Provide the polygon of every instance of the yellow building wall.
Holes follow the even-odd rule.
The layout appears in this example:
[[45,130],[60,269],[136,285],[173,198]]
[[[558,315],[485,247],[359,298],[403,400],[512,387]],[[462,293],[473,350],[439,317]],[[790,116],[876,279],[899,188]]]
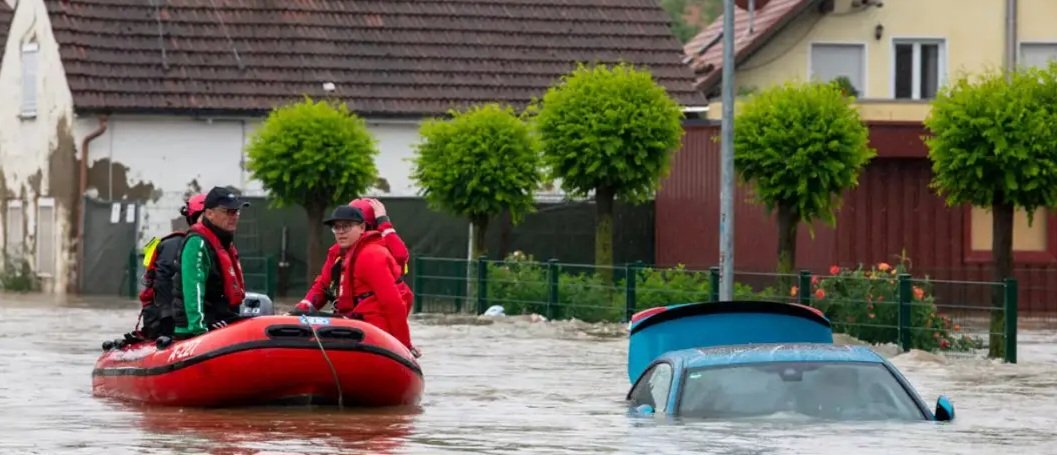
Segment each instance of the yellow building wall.
[[1018,12],[1017,17],[1018,37],[1019,41],[1057,43],[1057,0],[1018,0]]
[[[813,9],[798,17],[739,67],[735,79],[738,89],[763,88],[789,80],[808,81],[811,43],[843,43],[864,45],[866,66],[864,81],[865,90],[859,95],[861,112],[866,120],[920,121],[925,118],[929,110],[928,100],[893,100],[894,40],[902,38],[945,39],[945,56],[941,82],[954,80],[961,75],[1002,67],[1005,61],[1005,0],[884,0],[884,7],[850,10],[850,0],[836,0],[834,12],[822,14]],[[1018,19],[1018,37],[1020,41],[1039,42],[1057,42],[1057,0],[1019,0]],[[708,114],[710,118],[721,118],[721,104],[715,103]],[[884,26],[881,39],[874,37],[877,25]]]

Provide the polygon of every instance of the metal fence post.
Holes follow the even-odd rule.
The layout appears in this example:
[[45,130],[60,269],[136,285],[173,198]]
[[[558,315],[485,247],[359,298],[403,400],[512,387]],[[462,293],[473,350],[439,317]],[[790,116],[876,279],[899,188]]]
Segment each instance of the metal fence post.
[[720,267],[714,266],[709,269],[710,296],[711,302],[718,302],[720,298],[719,288],[720,284]]
[[898,275],[898,332],[899,342],[903,351],[905,352],[909,351],[911,343],[911,304],[912,294],[911,275],[904,273]]
[[637,261],[634,263],[630,263],[626,265],[626,274],[625,272],[626,282],[625,311],[625,318],[624,322],[630,322],[633,315],[636,309],[636,289],[637,273],[640,268],[644,266],[643,261]]
[[423,282],[422,271],[423,257],[415,255],[413,259],[413,264],[411,272],[413,275],[414,309],[414,313],[421,313],[423,305]]
[[454,262],[454,270],[458,273],[456,281],[457,285],[454,291],[454,313],[461,314],[463,309],[463,303],[467,296],[468,287],[470,282],[469,270],[471,259],[462,259]]
[[811,306],[811,272],[808,270],[802,270],[799,272],[798,287],[799,285],[798,294],[798,303],[802,305]]
[[549,287],[547,307],[547,317],[552,320],[557,318],[559,295],[559,268],[557,259],[552,258],[548,260],[548,277]]
[[488,275],[487,270],[487,255],[482,255],[478,258],[477,265],[477,314],[483,314],[487,309],[487,279]]
[[1005,279],[1004,295],[1005,313],[1004,317],[1005,325],[1005,360],[1009,363],[1017,363],[1017,330],[1018,308],[1018,287],[1016,279],[1010,277]]
[[138,270],[137,263],[137,253],[134,248],[129,252],[128,263],[128,292],[129,298],[135,299],[137,297],[136,293],[137,287],[137,274]]
[[265,273],[265,292],[268,297],[273,300],[276,298],[277,288],[277,261],[273,255],[266,256]]

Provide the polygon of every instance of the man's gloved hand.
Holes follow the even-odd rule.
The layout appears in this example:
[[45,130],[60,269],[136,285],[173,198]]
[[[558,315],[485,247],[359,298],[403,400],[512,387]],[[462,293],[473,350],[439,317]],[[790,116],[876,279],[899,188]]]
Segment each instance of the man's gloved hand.
[[416,359],[421,357],[421,352],[417,349],[418,348],[413,346],[410,350],[411,353]]
[[214,323],[209,326],[208,330],[211,330],[209,331],[220,329],[225,327],[229,324],[225,321],[221,320]]
[[314,312],[315,310],[314,306],[306,300],[303,300],[294,306],[294,311],[303,312],[307,313]]

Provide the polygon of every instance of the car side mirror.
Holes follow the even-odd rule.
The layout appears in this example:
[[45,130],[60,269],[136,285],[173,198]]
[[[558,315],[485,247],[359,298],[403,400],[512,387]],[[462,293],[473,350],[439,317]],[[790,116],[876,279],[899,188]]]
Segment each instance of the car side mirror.
[[652,415],[656,412],[653,406],[646,404],[636,406],[635,410],[637,414],[645,416]]
[[937,421],[952,421],[955,417],[955,413],[954,406],[947,397],[942,395],[937,399],[935,415]]

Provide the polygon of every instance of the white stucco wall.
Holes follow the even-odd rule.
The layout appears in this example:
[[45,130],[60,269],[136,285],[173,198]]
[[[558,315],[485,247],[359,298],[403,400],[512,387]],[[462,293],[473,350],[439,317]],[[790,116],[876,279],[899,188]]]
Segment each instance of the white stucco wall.
[[[251,195],[264,195],[262,185],[242,169],[245,157],[244,148],[261,119],[245,118],[206,119],[172,116],[119,115],[109,117],[107,131],[89,144],[88,164],[91,169],[89,192],[104,200],[134,199],[144,197],[144,188],[149,184],[152,193],[140,219],[140,235],[137,241],[141,244],[153,237],[169,232],[172,218],[177,216],[185,194],[196,185],[203,192],[214,186],[232,185]],[[419,139],[417,122],[369,122],[369,127],[377,139],[380,152],[376,160],[379,174],[390,183],[390,193],[375,192],[376,195],[414,196],[416,190],[410,179],[410,158],[413,153],[412,145]],[[78,141],[99,127],[99,120],[95,117],[85,116],[76,120],[74,130]],[[143,185],[139,190],[121,191],[139,184]],[[99,169],[110,175],[100,180]],[[128,167],[127,173],[122,173],[120,166]]]
[[[54,261],[55,276],[43,277],[41,283],[44,291],[62,291],[67,283],[69,266],[74,260],[74,246],[66,234],[70,228],[71,197],[69,193],[58,195],[51,192],[52,185],[71,182],[52,182],[52,154],[62,147],[66,162],[62,169],[68,170],[72,144],[69,137],[60,137],[61,130],[68,133],[72,115],[72,100],[44,4],[41,0],[22,0],[17,3],[6,44],[3,63],[0,67],[0,161],[7,194],[0,194],[0,199],[20,198],[24,208],[24,235],[22,239],[9,239],[4,231],[5,223],[0,223],[0,237],[7,242],[21,242],[25,256],[37,271],[37,258],[32,253],[36,251],[37,206],[38,198],[57,196],[55,220],[57,224],[52,240],[56,248],[54,257],[41,259]],[[23,82],[22,77],[22,45],[35,41],[39,46],[36,90],[37,112],[35,117],[23,117],[21,111]],[[1,206],[6,209],[6,201]]]
[[418,188],[412,181],[410,176],[412,164],[411,160],[414,155],[414,145],[421,140],[418,132],[420,121],[368,121],[368,127],[378,141],[379,153],[376,157],[375,162],[379,177],[387,181],[390,188],[388,194],[374,189],[372,194],[379,196],[417,196]]

